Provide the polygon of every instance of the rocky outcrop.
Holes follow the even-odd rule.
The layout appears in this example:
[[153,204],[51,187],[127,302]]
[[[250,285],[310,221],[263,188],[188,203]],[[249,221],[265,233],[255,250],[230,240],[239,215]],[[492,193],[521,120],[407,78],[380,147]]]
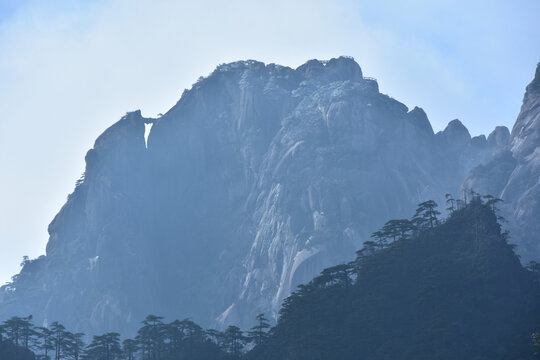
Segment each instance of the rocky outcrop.
[[[314,59],[296,69],[249,60],[221,65],[209,76],[199,81],[165,115],[156,119],[143,118],[139,112],[130,113],[104,132],[86,156],[86,173],[51,224],[47,255],[28,262],[12,284],[0,290],[0,317],[32,313],[37,322],[59,320],[72,328],[92,333],[115,330],[129,335],[144,316],[151,312],[171,318],[191,317],[204,326],[234,323],[248,327],[259,311],[276,317],[281,301],[300,283],[308,281],[327,265],[345,261],[389,218],[407,217],[419,202],[429,199],[441,200],[441,194],[459,192],[461,182],[469,171],[506,147],[503,129],[488,138],[473,138],[459,121],[454,119],[442,133],[434,134],[426,114],[419,107],[409,111],[405,105],[379,92],[376,80],[364,78],[358,64],[351,58],[342,57],[325,62]],[[151,123],[152,127],[145,145],[144,126]]]
[[502,153],[497,153],[488,164],[473,169],[463,184],[464,190],[473,189],[480,192],[493,194],[501,198],[504,202],[501,207],[502,214],[509,221],[508,225],[512,235],[512,241],[518,245],[518,252],[524,262],[531,260],[540,261],[540,64],[538,64],[534,80],[527,86],[520,113],[510,135],[507,130],[497,129],[489,136],[488,142],[504,149]]
[[510,133],[508,129],[504,126],[497,126],[489,135],[487,139],[488,145],[494,148],[502,149],[507,147],[510,141]]

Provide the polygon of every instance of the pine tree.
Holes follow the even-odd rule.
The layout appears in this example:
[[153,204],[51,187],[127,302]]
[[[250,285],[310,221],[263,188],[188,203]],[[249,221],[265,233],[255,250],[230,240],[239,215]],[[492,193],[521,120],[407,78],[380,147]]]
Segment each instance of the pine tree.
[[51,328],[53,335],[52,339],[53,339],[54,348],[55,352],[55,360],[61,360],[63,352],[66,346],[65,338],[66,334],[65,327],[61,324],[56,321],[51,324]]
[[413,215],[412,221],[413,225],[419,230],[427,228],[432,229],[439,223],[437,216],[441,213],[436,209],[438,205],[434,200],[429,200],[419,204],[414,216]]
[[268,334],[267,330],[271,328],[270,324],[268,323],[268,319],[265,318],[264,313],[261,313],[256,316],[257,321],[257,325],[253,326],[248,333],[248,337],[257,345],[261,345],[267,338]]
[[224,344],[227,351],[228,352],[236,356],[239,356],[247,340],[240,328],[236,326],[231,325],[225,330],[224,335]]
[[453,213],[456,209],[456,201],[451,194],[447,193],[446,195],[445,193],[446,203],[448,207],[446,209],[449,213]]
[[197,324],[190,319],[185,319],[181,321],[180,320],[179,326],[185,338],[192,340],[199,341],[203,341],[204,337],[204,332],[202,328]]
[[380,230],[375,232],[371,235],[371,238],[374,238],[374,244],[380,249],[381,249],[387,246],[388,240],[387,234]]
[[21,318],[21,334],[23,346],[27,349],[29,349],[33,346],[30,345],[33,344],[37,336],[37,331],[36,331],[34,326],[31,321],[32,319],[32,315],[29,315],[29,316]]
[[164,344],[165,332],[165,327],[162,321],[164,317],[152,315],[148,315],[143,322],[143,326],[138,331],[136,339],[139,343],[141,347],[143,358],[155,359],[159,359]]
[[125,339],[122,343],[122,350],[123,358],[126,360],[133,360],[135,359],[135,355],[139,348],[137,341],[136,341],[132,339]]
[[345,288],[349,287],[352,281],[349,275],[354,272],[355,262],[345,264],[341,264],[331,267],[327,268],[322,271],[320,275],[313,279],[308,285],[313,285],[316,287],[324,287],[337,285]]
[[368,257],[372,255],[376,252],[379,247],[379,246],[376,242],[372,241],[366,241],[363,244],[363,248],[360,250],[356,252],[359,257],[363,257],[367,256]]
[[165,326],[165,337],[168,341],[169,354],[174,354],[178,352],[181,346],[182,342],[184,338],[184,334],[182,324],[179,320],[175,320]]
[[494,196],[488,194],[481,197],[486,200],[486,205],[488,205],[494,213],[497,213],[499,209],[498,210],[497,204],[503,201],[503,200],[499,198],[495,198]]
[[208,329],[205,331],[205,335],[206,339],[207,339],[221,348],[223,347],[224,340],[224,336],[223,332],[221,332],[215,329]]
[[386,223],[383,227],[382,231],[383,235],[396,241],[396,239],[402,240],[406,240],[410,237],[410,233],[416,228],[411,221],[407,219],[397,219],[395,220],[391,220]]
[[65,349],[64,353],[69,356],[74,360],[79,360],[83,351],[85,345],[83,339],[85,333],[77,333],[65,332]]
[[92,342],[86,347],[85,351],[84,360],[119,360],[122,354],[119,338],[120,334],[119,333],[111,332],[98,336],[94,336]]
[[17,346],[20,345],[22,328],[21,318],[17,316],[14,316],[10,319],[5,321],[2,325],[3,330],[6,335],[7,339]]
[[5,321],[4,322],[1,327],[2,331],[8,339],[18,346],[22,346],[27,349],[30,349],[36,337],[37,333],[31,321],[32,319],[32,315],[25,317],[21,317],[15,316]]
[[54,335],[53,331],[45,327],[39,327],[38,330],[38,337],[40,341],[39,349],[44,351],[44,355],[47,360],[48,358],[49,351],[51,351],[55,349],[54,342]]

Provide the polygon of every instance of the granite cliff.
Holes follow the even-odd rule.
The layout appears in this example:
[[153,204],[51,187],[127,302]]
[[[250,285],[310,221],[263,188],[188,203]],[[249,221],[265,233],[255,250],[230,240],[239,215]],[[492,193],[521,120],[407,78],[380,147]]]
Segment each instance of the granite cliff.
[[512,235],[512,239],[519,247],[518,251],[524,262],[540,260],[540,64],[539,62],[533,81],[527,86],[520,112],[511,133],[497,129],[491,138],[491,142],[500,144],[500,149],[488,163],[474,168],[467,177],[463,185],[464,190],[472,189],[484,193],[489,193],[504,200],[501,206],[502,213],[508,222],[508,226]]
[[[144,118],[139,111],[128,113],[100,136],[86,156],[86,173],[48,228],[50,236],[46,255],[26,263],[13,282],[0,290],[0,317],[33,314],[37,323],[59,320],[73,329],[92,333],[115,330],[129,335],[148,312],[175,318],[190,317],[205,326],[234,323],[247,327],[259,311],[275,317],[283,299],[299,284],[307,281],[325,267],[346,260],[389,218],[407,217],[421,200],[434,199],[443,204],[443,193],[459,194],[464,177],[474,168],[506,153],[510,142],[518,160],[530,163],[531,154],[538,154],[538,138],[530,138],[529,130],[513,130],[511,140],[507,128],[498,128],[489,136],[472,137],[460,121],[452,120],[444,131],[435,134],[424,111],[417,107],[411,110],[396,100],[379,92],[377,81],[363,76],[360,66],[351,58],[342,57],[326,61],[311,60],[296,69],[249,60],[220,65],[213,73],[195,83],[167,113],[158,118]],[[529,117],[538,106],[533,101],[524,108],[520,128],[528,128]],[[533,211],[521,219],[534,223]],[[152,127],[146,143],[144,127]],[[510,186],[502,198],[510,197]]]

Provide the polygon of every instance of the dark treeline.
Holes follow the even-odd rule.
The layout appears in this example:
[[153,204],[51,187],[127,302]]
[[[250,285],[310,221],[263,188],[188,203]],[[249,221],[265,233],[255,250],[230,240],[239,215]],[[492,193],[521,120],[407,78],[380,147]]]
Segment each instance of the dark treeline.
[[[245,351],[246,346],[254,346],[264,343],[271,325],[262,313],[256,317],[257,323],[250,331],[244,332],[236,326],[230,326],[224,331],[209,329],[205,330],[190,319],[176,320],[169,323],[163,321],[163,316],[148,315],[139,329],[135,338],[121,340],[119,333],[111,332],[96,336],[88,343],[84,342],[85,334],[69,332],[62,324],[55,322],[48,327],[37,327],[32,322],[32,316],[24,317],[13,317],[0,325],[0,359],[49,359],[60,360],[64,359],[83,360],[124,360],[146,359],[150,360],[187,359],[238,359]],[[7,352],[1,352],[3,348],[10,351],[9,357],[2,357]]]
[[306,285],[302,285],[283,302],[278,322],[267,341],[249,352],[246,357],[256,360],[279,359],[288,360],[313,359],[449,359],[493,360],[498,359],[534,359],[540,356],[540,266],[534,262],[523,268],[509,241],[509,234],[501,230],[499,222],[505,220],[497,215],[497,205],[501,200],[488,195],[483,196],[471,191],[464,200],[457,200],[447,194],[448,218],[442,219],[434,201],[422,202],[411,219],[390,220],[366,242],[354,261],[328,268]]
[[120,334],[113,332],[95,336],[87,344],[85,334],[69,332],[62,324],[55,322],[46,327],[37,327],[32,322],[32,317],[13,317],[0,325],[0,359],[166,360],[171,359],[354,359],[358,358],[375,359],[397,358],[404,359],[531,359],[540,353],[540,314],[540,264],[533,262],[523,269],[509,242],[509,233],[502,232],[498,221],[505,221],[496,215],[499,199],[470,192],[468,199],[458,200],[447,194],[448,218],[442,219],[434,201],[421,202],[412,218],[390,220],[366,242],[354,261],[328,268],[306,285],[301,285],[283,303],[277,325],[273,328],[263,314],[258,315],[252,328],[246,332],[235,326],[229,326],[226,330],[204,329],[189,319],[166,322],[161,316],[149,315],[143,320],[135,338],[122,340]]

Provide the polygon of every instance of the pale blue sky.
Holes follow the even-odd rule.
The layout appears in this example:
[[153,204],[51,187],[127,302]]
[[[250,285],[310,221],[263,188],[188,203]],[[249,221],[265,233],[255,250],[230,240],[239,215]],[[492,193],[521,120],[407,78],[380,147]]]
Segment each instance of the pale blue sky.
[[326,59],[341,55],[353,55],[366,75],[378,78],[381,91],[401,101],[411,108],[417,105],[425,109],[435,130],[441,130],[451,119],[460,118],[474,135],[488,133],[497,125],[512,126],[520,107],[525,85],[531,80],[540,55],[539,0],[493,1],[388,1],[312,0],[259,2],[251,0],[232,1],[78,0],[0,0],[0,197],[0,284],[14,274],[23,255],[38,256],[44,253],[47,237],[47,226],[64,202],[84,168],[84,155],[98,135],[127,111],[140,108],[146,117],[167,111],[200,75],[207,75],[219,63],[251,58],[295,67],[312,58]]

